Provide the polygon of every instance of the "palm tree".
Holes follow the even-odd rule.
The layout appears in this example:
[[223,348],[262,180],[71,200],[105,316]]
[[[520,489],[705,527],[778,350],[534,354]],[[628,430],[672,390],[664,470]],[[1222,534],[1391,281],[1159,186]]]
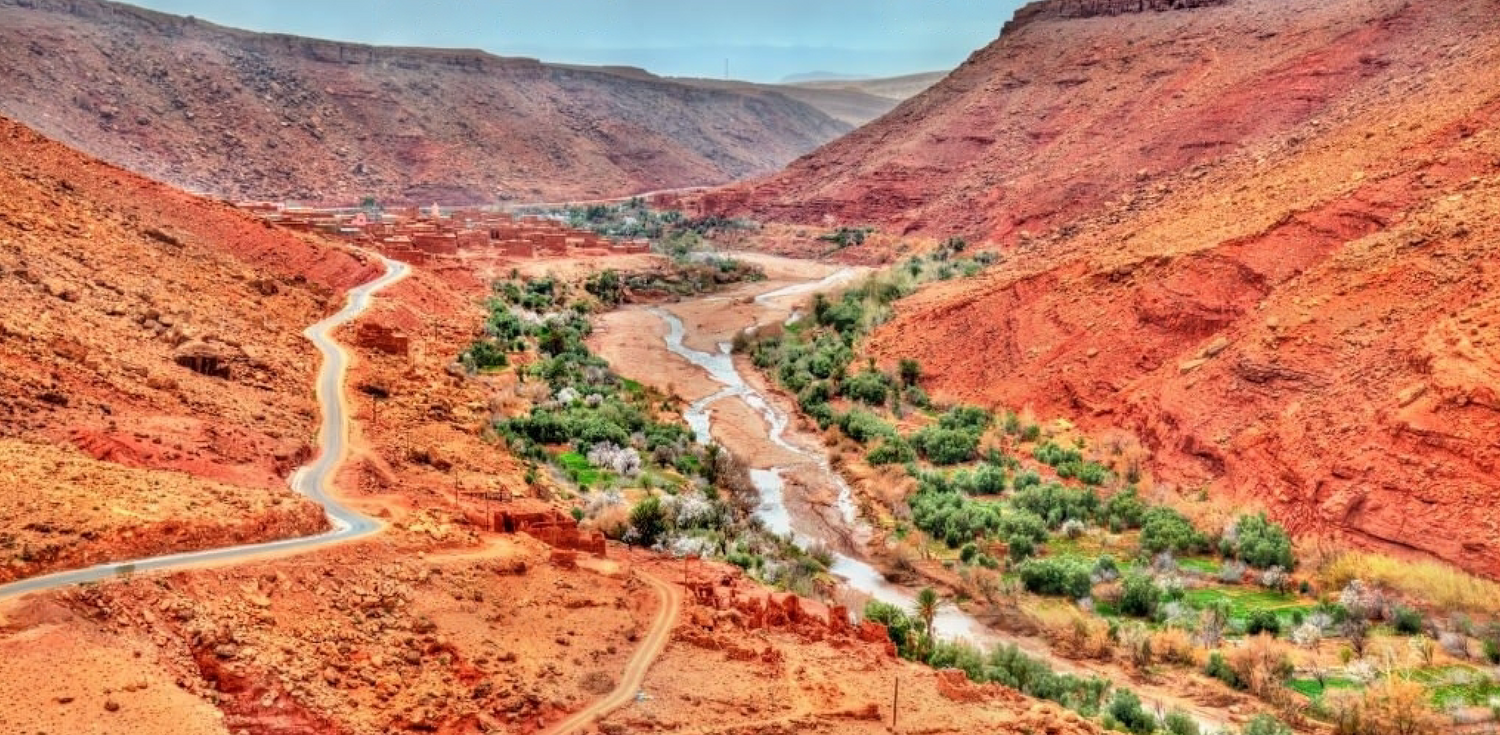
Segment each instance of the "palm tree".
[[915,616],[922,621],[924,627],[925,635],[923,646],[926,652],[930,652],[933,644],[934,626],[935,618],[943,602],[936,591],[930,587],[924,587],[916,596],[914,611]]

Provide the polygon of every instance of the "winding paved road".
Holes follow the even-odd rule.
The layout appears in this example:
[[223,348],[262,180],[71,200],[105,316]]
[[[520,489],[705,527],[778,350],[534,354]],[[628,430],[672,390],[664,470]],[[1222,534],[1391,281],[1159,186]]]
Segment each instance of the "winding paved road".
[[350,290],[344,308],[303,331],[324,356],[316,384],[316,396],[322,415],[319,437],[319,457],[295,471],[289,481],[292,488],[322,505],[334,529],[314,536],[174,554],[105,564],[25,579],[0,586],[0,599],[141,572],[231,563],[262,555],[301,552],[370,535],[382,529],[382,523],[346,507],[330,497],[331,483],[347,456],[350,425],[348,406],[343,389],[349,361],[347,352],[331,335],[338,327],[358,317],[372,304],[374,294],[409,275],[410,266],[369,252],[384,264],[385,274]]

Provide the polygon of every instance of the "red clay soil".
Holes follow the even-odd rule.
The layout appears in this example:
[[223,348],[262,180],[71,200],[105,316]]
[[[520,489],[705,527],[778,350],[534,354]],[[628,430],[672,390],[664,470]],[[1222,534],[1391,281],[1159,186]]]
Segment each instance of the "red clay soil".
[[[312,533],[326,527],[320,509],[288,490],[284,477],[307,457],[316,420],[310,386],[318,356],[300,332],[337,306],[336,291],[374,276],[377,266],[322,244],[267,227],[227,205],[203,200],[80,155],[12,121],[0,120],[0,301],[0,449],[5,467],[0,503],[0,579],[122,557]],[[213,375],[193,370],[192,364],[213,368]]]
[[[1112,82],[1127,91],[1147,82],[1154,60],[1215,51],[1221,61],[1201,68],[1205,81],[1256,69],[1261,90],[1212,84],[1213,104],[1200,99],[1199,82],[1184,78],[1182,104],[1201,104],[1195,119],[1226,122],[1212,129],[1235,141],[1247,126],[1264,129],[1263,141],[1167,178],[1152,170],[1113,200],[1068,195],[1061,183],[1113,181],[1109,172],[1165,131],[1115,118],[1114,135],[1093,138],[1099,154],[1088,161],[1025,168],[1017,176],[1061,176],[1053,187],[1037,178],[1026,199],[1066,224],[1003,250],[1003,264],[975,280],[945,283],[900,305],[898,317],[876,333],[870,349],[885,362],[913,356],[924,364],[930,390],[993,405],[1031,407],[1042,417],[1067,417],[1092,430],[1121,427],[1134,431],[1155,454],[1156,476],[1185,491],[1207,488],[1240,502],[1263,503],[1300,533],[1331,532],[1370,547],[1432,555],[1492,577],[1500,577],[1500,483],[1495,472],[1500,456],[1500,296],[1500,89],[1500,20],[1489,3],[1330,3],[1299,10],[1323,20],[1291,23],[1271,3],[1244,1],[1222,9],[1077,21],[1036,21],[976,58],[1015,53],[1017,65],[1045,50],[1041,38],[1076,23],[1075,40],[1117,23],[1124,38],[1150,25],[1179,29]],[[1019,225],[998,199],[973,208],[1002,235]],[[1096,102],[1094,80],[1071,92],[1107,119],[1115,108]],[[919,136],[888,150],[914,156],[932,141]],[[1211,128],[1196,124],[1169,133],[1191,143]],[[1088,76],[1121,66],[1122,59],[1103,53]],[[1186,167],[1197,154],[1180,147],[1161,158]],[[1217,34],[1255,19],[1257,32]],[[1166,113],[1177,104],[1168,97],[1145,104]],[[1036,145],[1037,157],[1060,151],[1056,142]],[[1259,35],[1267,39],[1261,58],[1249,53]],[[915,223],[927,210],[916,206],[903,215]]]
[[227,197],[355,204],[368,195],[386,201],[465,203],[502,200],[549,201],[628,195],[650,190],[720,183],[769,172],[849,130],[850,126],[785,95],[691,86],[641,73],[560,66],[466,50],[388,48],[233,30],[196,20],[99,0],[0,0],[0,112],[93,155],[188,189]]
[[951,235],[1007,243],[1063,225],[1120,196],[1135,196],[1181,171],[1222,161],[1301,127],[1353,99],[1380,93],[1398,101],[1405,90],[1391,88],[1392,83],[1445,62],[1458,50],[1481,42],[1480,29],[1461,19],[1493,12],[1493,6],[1478,0],[1436,4],[1389,0],[1356,0],[1295,4],[1271,0],[1236,0],[1223,6],[1089,18],[1057,17],[1085,7],[1142,4],[1052,0],[1027,7],[999,39],[975,53],[951,75],[881,119],[812,153],[766,179],[705,194],[700,205],[709,212],[752,215],[764,220],[826,226],[871,224],[897,234]]

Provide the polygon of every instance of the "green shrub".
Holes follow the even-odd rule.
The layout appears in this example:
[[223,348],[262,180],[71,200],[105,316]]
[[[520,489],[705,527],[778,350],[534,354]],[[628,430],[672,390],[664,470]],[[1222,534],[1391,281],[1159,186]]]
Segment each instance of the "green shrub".
[[1278,616],[1272,610],[1257,610],[1250,613],[1246,622],[1246,634],[1252,636],[1264,632],[1274,637],[1279,635],[1282,629],[1281,622]]
[[1147,510],[1142,517],[1140,542],[1142,549],[1152,554],[1170,550],[1177,553],[1186,553],[1207,546],[1206,540],[1196,530],[1188,519],[1173,509],[1163,506],[1154,506]]
[[1071,599],[1080,599],[1089,596],[1092,585],[1089,567],[1083,563],[1072,559],[1046,558],[1033,558],[1025,561],[1018,565],[1017,570],[1023,584],[1027,590],[1035,594],[1067,597]]
[[896,436],[895,429],[873,413],[857,409],[853,409],[838,417],[837,423],[843,433],[850,438],[862,444],[866,444],[875,439],[880,438],[890,439]]
[[1294,569],[1295,561],[1290,538],[1282,526],[1268,520],[1264,513],[1253,515],[1243,515],[1236,521],[1233,547],[1238,558],[1250,566],[1263,569],[1276,566],[1289,570]]
[[895,605],[875,600],[867,602],[863,612],[864,619],[884,625],[891,640],[902,655],[907,655],[908,648],[914,641],[913,632],[920,630],[919,624],[903,610]]
[[1394,627],[1397,632],[1404,635],[1412,635],[1420,633],[1422,629],[1423,621],[1421,613],[1414,609],[1402,606],[1396,609],[1394,617]]
[[928,426],[911,435],[910,440],[912,445],[921,456],[936,465],[950,465],[968,462],[974,459],[978,444],[978,435],[967,431],[943,428],[939,426]]
[[916,457],[916,452],[906,440],[897,438],[888,438],[877,447],[868,453],[867,460],[870,464],[876,466],[894,464],[902,464],[914,461]]
[[1105,502],[1100,514],[1103,521],[1124,528],[1141,528],[1146,512],[1146,505],[1139,497],[1137,490],[1132,486],[1123,491],[1116,493]]
[[1055,529],[1068,520],[1088,521],[1094,517],[1100,508],[1100,501],[1094,490],[1067,487],[1053,483],[1043,485],[1018,488],[1012,501],[1015,506],[1035,514],[1044,519],[1049,527]]
[[980,552],[978,546],[971,542],[963,545],[960,551],[960,561],[966,564],[970,564]]
[[939,426],[946,429],[956,429],[968,431],[978,434],[987,429],[993,423],[993,415],[981,408],[969,406],[954,406],[939,417]]
[[1140,617],[1150,617],[1154,615],[1162,597],[1162,591],[1148,574],[1129,574],[1124,579],[1118,608],[1122,614]]
[[1047,538],[1047,528],[1045,522],[1038,516],[1033,513],[1023,510],[1018,510],[1005,516],[999,521],[998,532],[1008,541],[1015,538],[1025,538],[1035,543],[1043,543]]
[[1036,544],[1030,539],[1026,537],[1015,537],[1007,540],[1007,553],[1010,559],[1014,562],[1019,562],[1025,560],[1034,556],[1036,552]]
[[1034,458],[1045,464],[1055,467],[1066,464],[1079,462],[1083,460],[1081,452],[1058,445],[1048,440],[1036,446],[1033,450]]
[[917,360],[908,358],[900,359],[898,370],[901,381],[907,387],[915,386],[919,382],[921,375],[921,368],[920,364]]
[[1172,735],[1200,735],[1201,731],[1198,723],[1191,715],[1181,709],[1169,712],[1162,722],[1163,728]]
[[469,369],[475,371],[486,371],[506,366],[508,362],[505,348],[491,339],[482,339],[473,343],[460,356],[460,362]]
[[1156,718],[1144,709],[1138,696],[1128,690],[1117,689],[1106,712],[1124,731],[1139,735],[1150,735],[1155,732],[1158,724]]
[[1243,688],[1238,676],[1219,651],[1213,651],[1210,655],[1208,661],[1205,666],[1204,673],[1213,678],[1218,679],[1233,688],[1238,689]]
[[1271,715],[1261,714],[1251,719],[1242,731],[1242,735],[1294,735],[1294,731]]
[[891,387],[889,378],[885,374],[871,370],[865,370],[851,377],[842,384],[842,392],[851,399],[872,406],[881,406],[887,402],[889,393]]
[[1000,466],[989,463],[983,463],[975,470],[971,487],[971,493],[977,495],[998,495],[1004,491],[1006,482],[1005,472]]
[[635,540],[640,545],[648,547],[652,546],[667,532],[667,517],[658,497],[650,496],[640,501],[632,508],[629,516],[631,527],[635,534]]

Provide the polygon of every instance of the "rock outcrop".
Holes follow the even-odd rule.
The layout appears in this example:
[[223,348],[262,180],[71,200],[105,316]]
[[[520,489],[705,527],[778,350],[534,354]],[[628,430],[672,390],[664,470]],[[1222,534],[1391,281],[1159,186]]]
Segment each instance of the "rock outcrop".
[[1081,18],[1101,16],[1113,16],[1131,13],[1160,12],[1178,10],[1185,10],[1229,4],[1232,0],[1041,0],[1028,4],[1017,10],[1012,20],[1004,26],[1002,33],[1014,32],[1037,20],[1052,18]]

